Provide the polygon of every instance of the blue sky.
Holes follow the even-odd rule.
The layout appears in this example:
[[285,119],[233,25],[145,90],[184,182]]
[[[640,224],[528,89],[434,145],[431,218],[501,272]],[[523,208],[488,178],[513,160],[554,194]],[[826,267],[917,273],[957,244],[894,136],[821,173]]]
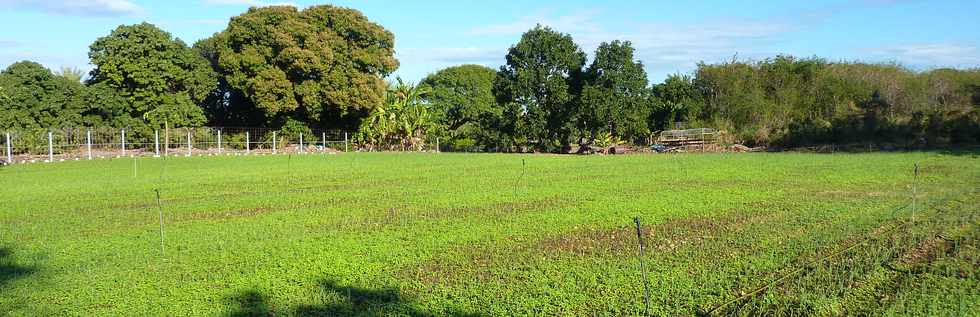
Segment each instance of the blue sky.
[[[710,63],[733,59],[758,59],[781,54],[824,57],[833,60],[849,60],[897,62],[919,70],[941,67],[973,68],[980,66],[980,1],[751,1],[502,1],[403,1],[364,0],[329,2],[333,4],[357,9],[395,34],[397,55],[402,67],[394,74],[415,82],[427,74],[452,65],[472,63],[496,67],[503,63],[506,50],[519,40],[521,33],[539,23],[569,34],[590,55],[601,42],[619,39],[632,41],[652,81],[659,82],[669,74],[691,72],[699,61]],[[120,24],[131,24],[146,21],[157,25],[190,44],[223,29],[229,18],[242,13],[250,6],[289,4],[300,7],[325,3],[315,1],[197,0],[143,1],[139,0],[0,0],[0,68],[21,60],[35,60],[55,70],[63,66],[91,69],[87,59],[88,45]]]

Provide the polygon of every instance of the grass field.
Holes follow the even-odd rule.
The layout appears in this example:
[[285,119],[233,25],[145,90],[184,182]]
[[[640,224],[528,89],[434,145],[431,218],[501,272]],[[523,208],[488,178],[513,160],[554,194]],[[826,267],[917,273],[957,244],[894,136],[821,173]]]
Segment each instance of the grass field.
[[[980,306],[980,159],[969,153],[802,154],[798,153],[602,156],[389,153],[363,154],[104,160],[9,166],[0,171],[0,315],[210,315],[214,316],[317,315],[643,315],[644,292],[633,216],[642,219],[650,293],[650,315],[855,315],[979,315]],[[921,165],[915,209],[911,205],[913,164]]]

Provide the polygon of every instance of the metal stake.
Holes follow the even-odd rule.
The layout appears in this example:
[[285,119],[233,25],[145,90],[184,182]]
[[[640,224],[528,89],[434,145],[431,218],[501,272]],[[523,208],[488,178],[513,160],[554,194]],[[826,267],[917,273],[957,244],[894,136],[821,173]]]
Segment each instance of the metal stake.
[[636,227],[637,234],[639,242],[639,258],[640,268],[642,275],[644,288],[644,292],[645,314],[643,315],[650,316],[649,306],[650,308],[649,291],[649,287],[647,281],[647,273],[646,273],[644,260],[645,254],[645,245],[642,233],[641,224],[639,217],[635,217],[634,220]]
[[48,155],[48,162],[53,162],[53,141],[52,132],[49,131],[48,134]]

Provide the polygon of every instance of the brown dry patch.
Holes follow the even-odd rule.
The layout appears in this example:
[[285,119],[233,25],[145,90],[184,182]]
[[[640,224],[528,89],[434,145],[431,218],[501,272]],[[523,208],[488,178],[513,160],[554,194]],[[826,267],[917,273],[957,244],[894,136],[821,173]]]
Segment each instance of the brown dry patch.
[[946,241],[936,237],[923,241],[913,248],[904,254],[899,258],[898,262],[904,264],[926,264],[932,262],[942,254],[946,254],[951,246],[947,241]]
[[[745,230],[748,225],[761,223],[774,216],[769,213],[755,213],[748,215],[737,213],[732,213],[721,217],[705,218],[694,217],[678,219],[659,224],[642,226],[642,232],[648,250],[660,252],[671,252],[686,246],[698,246]],[[578,230],[562,235],[542,240],[538,245],[538,249],[543,252],[550,253],[555,252],[579,255],[612,254],[616,255],[635,251],[638,247],[636,228],[631,226],[608,229],[594,229]]]
[[262,207],[255,207],[253,208],[248,208],[218,212],[202,212],[179,215],[175,216],[175,220],[180,221],[213,220],[219,220],[254,216],[264,214],[272,211],[272,208]]

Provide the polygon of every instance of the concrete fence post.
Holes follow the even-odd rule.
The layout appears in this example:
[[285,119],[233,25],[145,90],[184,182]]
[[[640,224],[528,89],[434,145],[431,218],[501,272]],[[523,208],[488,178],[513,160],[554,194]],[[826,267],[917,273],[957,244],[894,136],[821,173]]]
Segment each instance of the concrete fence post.
[[155,130],[155,136],[154,141],[155,149],[154,153],[155,153],[154,157],[159,157],[160,155],[159,133],[159,130]]
[[273,135],[272,142],[273,140],[272,146],[272,150],[273,154],[276,154],[277,152],[277,140],[276,131],[273,131]]
[[217,138],[218,154],[221,154],[222,152],[222,136],[220,128],[217,132]]
[[245,139],[246,154],[250,154],[250,136],[249,132],[246,131],[245,136],[246,141]]
[[48,162],[53,162],[53,134],[49,130],[48,135]]
[[91,137],[92,131],[88,129],[86,136],[87,160],[91,160],[93,159],[92,150],[92,135]]
[[123,128],[121,131],[121,142],[122,156],[126,156],[126,148],[125,135],[125,131]]
[[187,143],[188,147],[187,152],[187,157],[191,157],[192,155],[192,145],[191,132],[189,128],[187,131]]
[[13,163],[12,154],[12,146],[10,133],[6,133],[6,148],[7,164],[11,164]]

